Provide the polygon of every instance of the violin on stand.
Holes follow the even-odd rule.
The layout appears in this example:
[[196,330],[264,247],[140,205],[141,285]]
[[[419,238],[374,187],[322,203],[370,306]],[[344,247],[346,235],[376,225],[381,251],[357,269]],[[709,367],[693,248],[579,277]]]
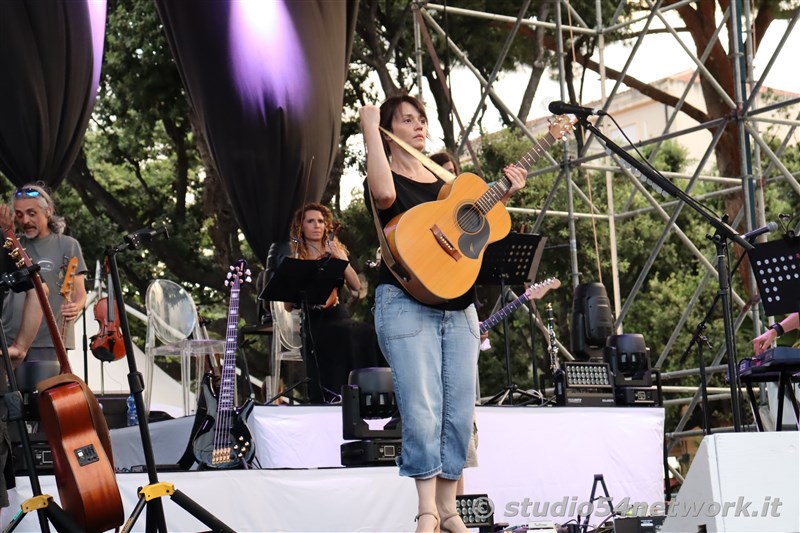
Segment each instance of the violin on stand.
[[[99,326],[98,333],[90,338],[90,348],[92,353],[101,363],[101,395],[105,394],[104,381],[104,372],[102,368],[102,363],[117,361],[125,357],[126,353],[125,345],[120,325],[119,310],[114,299],[110,275],[108,281],[108,296],[99,299],[95,304],[93,310],[94,316]],[[106,259],[105,269],[108,273],[108,265]]]

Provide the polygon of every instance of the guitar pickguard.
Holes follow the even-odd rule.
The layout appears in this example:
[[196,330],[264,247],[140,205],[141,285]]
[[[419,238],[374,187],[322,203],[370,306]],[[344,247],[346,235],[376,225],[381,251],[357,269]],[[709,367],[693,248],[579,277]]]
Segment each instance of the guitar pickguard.
[[477,233],[463,233],[458,240],[458,248],[465,257],[472,259],[478,259],[486,246],[490,233],[490,228],[488,224],[483,224]]

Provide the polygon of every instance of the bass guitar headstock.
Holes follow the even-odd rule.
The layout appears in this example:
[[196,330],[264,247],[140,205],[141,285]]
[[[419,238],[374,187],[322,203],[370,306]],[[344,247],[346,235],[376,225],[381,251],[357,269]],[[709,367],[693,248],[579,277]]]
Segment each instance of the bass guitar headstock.
[[247,265],[246,260],[241,259],[229,267],[230,268],[225,281],[226,286],[240,285],[252,282],[251,272]]

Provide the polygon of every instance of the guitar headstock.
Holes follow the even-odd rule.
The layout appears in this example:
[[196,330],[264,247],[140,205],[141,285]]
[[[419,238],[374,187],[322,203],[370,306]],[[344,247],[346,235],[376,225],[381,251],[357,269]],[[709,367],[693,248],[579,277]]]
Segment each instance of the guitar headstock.
[[243,259],[242,258],[228,268],[230,268],[225,281],[225,286],[232,286],[233,284],[237,284],[241,285],[252,281],[250,269],[247,266],[247,262]]
[[561,285],[560,280],[556,278],[549,278],[544,281],[531,286],[526,289],[526,295],[529,300],[541,299],[549,290],[558,289]]
[[12,228],[4,231],[5,239],[3,246],[8,252],[14,263],[17,268],[29,267],[34,264],[24,249],[19,242]]
[[555,115],[548,119],[549,125],[548,129],[549,133],[554,139],[558,140],[574,129],[574,125],[577,123],[577,119],[572,119],[566,115]]
[[63,281],[60,290],[60,294],[65,300],[70,298],[72,293],[75,274],[76,276],[79,261],[77,257],[71,257],[67,265]]

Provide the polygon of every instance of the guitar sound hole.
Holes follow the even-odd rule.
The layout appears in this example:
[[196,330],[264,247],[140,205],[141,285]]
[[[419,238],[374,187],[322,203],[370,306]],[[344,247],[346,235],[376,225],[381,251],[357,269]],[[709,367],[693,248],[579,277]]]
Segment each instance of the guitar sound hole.
[[476,206],[472,204],[468,204],[460,207],[457,213],[457,219],[459,227],[466,233],[473,234],[478,232],[483,225],[484,217]]

